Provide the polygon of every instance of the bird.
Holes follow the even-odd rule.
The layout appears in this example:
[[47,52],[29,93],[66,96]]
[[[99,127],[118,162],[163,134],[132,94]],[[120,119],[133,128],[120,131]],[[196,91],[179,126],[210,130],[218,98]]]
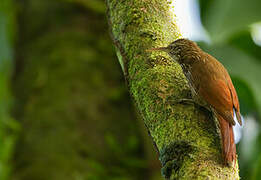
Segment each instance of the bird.
[[223,160],[224,164],[230,166],[235,163],[236,157],[236,148],[234,138],[233,127],[236,123],[236,120],[242,127],[242,121],[238,97],[230,76],[226,69],[216,58],[205,52],[194,42],[187,39],[181,38],[171,43],[166,47],[161,47],[149,49],[148,51],[165,51],[171,58],[173,60],[180,64],[181,67],[190,87],[193,101],[211,111],[216,117],[218,119],[221,136],[222,152]]

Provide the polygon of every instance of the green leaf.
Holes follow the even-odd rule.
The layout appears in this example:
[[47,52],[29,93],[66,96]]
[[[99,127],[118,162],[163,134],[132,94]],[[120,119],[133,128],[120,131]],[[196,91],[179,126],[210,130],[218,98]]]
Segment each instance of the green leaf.
[[[206,1],[201,0],[202,11],[206,11],[201,13],[203,23],[205,27],[208,31],[212,40],[216,43],[226,41],[228,37],[229,37],[234,33],[248,28],[250,24],[257,22],[261,20],[261,13],[260,9],[261,5],[261,0],[253,0],[249,1],[241,0],[222,0],[214,1],[210,2],[206,0]],[[203,5],[203,3],[207,3],[207,5]]]
[[200,11],[201,19],[204,23],[205,22],[208,20],[207,13],[208,13],[208,9],[211,7],[214,2],[213,0],[198,0],[200,8]]
[[232,35],[230,39],[228,40],[228,44],[229,44],[235,47],[248,54],[250,54],[256,58],[256,60],[260,61],[261,59],[261,47],[254,43],[253,39],[252,38],[251,34],[249,30],[244,30]]

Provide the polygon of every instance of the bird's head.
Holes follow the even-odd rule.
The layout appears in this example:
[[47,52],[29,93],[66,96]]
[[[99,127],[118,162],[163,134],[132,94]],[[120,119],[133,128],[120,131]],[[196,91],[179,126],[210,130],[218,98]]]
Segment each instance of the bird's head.
[[163,47],[153,48],[146,51],[163,51],[168,53],[172,58],[174,60],[181,64],[187,62],[183,62],[188,58],[185,57],[189,57],[190,54],[191,56],[195,54],[195,55],[201,50],[197,45],[196,43],[190,40],[186,39],[178,39],[170,44],[166,47]]

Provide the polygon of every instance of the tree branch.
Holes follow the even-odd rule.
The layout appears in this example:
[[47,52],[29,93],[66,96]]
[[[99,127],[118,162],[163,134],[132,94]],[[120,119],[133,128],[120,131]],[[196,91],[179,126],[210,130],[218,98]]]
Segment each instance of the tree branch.
[[128,83],[128,87],[134,99],[137,108],[142,116],[155,145],[158,150],[161,162],[163,166],[162,171],[163,176],[167,179],[239,179],[238,172],[238,168],[223,167],[221,153],[220,138],[216,120],[207,112],[193,105],[175,104],[174,102],[180,99],[190,97],[190,90],[180,67],[177,63],[172,62],[167,54],[157,52],[149,53],[144,50],[154,47],[165,46],[171,42],[181,37],[181,36],[172,13],[169,1],[155,0],[150,1],[144,0],[131,0],[125,1],[121,0],[107,0],[107,6],[108,10],[107,14],[112,36],[118,57]]

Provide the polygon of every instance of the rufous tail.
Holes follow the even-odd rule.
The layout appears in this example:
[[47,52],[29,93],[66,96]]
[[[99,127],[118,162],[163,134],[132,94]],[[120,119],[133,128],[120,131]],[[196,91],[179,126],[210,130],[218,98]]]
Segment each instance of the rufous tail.
[[221,135],[222,141],[222,152],[224,160],[224,163],[227,165],[231,165],[235,163],[236,157],[236,146],[234,140],[234,135],[232,125],[222,117],[219,115],[217,115],[220,126]]

